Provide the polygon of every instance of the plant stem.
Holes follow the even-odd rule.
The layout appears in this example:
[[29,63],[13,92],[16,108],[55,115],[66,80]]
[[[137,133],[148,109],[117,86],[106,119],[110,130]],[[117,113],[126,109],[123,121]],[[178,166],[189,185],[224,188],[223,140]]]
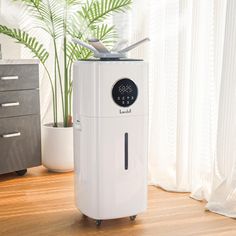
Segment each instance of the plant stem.
[[67,115],[71,116],[72,114],[72,64],[70,64],[69,71],[69,87],[68,91],[69,95],[68,93],[69,97],[69,113],[68,111],[69,114]]
[[[53,14],[52,15],[51,6],[49,0],[47,0],[47,4],[49,12],[51,22],[52,30],[52,35],[54,48],[55,54],[55,68],[57,68],[57,69],[59,80],[60,87],[61,93],[62,107],[63,117],[64,119],[64,105],[63,92],[62,81],[60,69],[60,65],[59,60],[57,47],[56,40],[56,34],[55,30]],[[56,86],[55,88],[55,92],[57,90]],[[57,101],[55,98],[55,102],[57,103]],[[57,113],[57,109],[56,108],[56,113]],[[56,80],[57,80],[56,76],[55,79]],[[57,118],[57,114],[56,115]],[[57,127],[57,124],[56,125]]]
[[56,42],[55,38],[53,41],[54,42],[55,54],[55,60],[58,74],[59,80],[60,89],[61,95],[62,106],[63,120],[64,122],[64,112],[65,114],[64,107],[64,102],[63,93],[62,80],[60,68],[60,66],[58,54]]
[[67,58],[66,57],[66,47],[67,39],[65,34],[64,39],[64,92],[65,104],[64,121],[64,127],[67,127],[68,125],[68,76],[66,62]]
[[[57,76],[56,61],[54,57],[54,79],[55,95],[55,101],[54,105],[55,113],[55,122],[54,127],[57,127],[58,126],[57,113],[58,113],[57,108]],[[55,48],[54,46],[54,50],[56,50]],[[55,52],[54,52],[55,54],[57,53]]]
[[57,124],[56,114],[55,105],[55,97],[53,85],[52,79],[48,70],[45,64],[41,62],[48,76],[50,82],[52,95],[53,100],[52,98],[53,106],[53,122],[54,120],[53,125],[55,128]]
[[64,94],[65,104],[64,109],[65,107],[64,116],[64,127],[67,127],[69,125],[68,122],[68,76],[67,59],[67,24],[67,3],[65,3],[64,17],[63,24],[63,35],[64,33],[63,40],[63,49],[64,55]]

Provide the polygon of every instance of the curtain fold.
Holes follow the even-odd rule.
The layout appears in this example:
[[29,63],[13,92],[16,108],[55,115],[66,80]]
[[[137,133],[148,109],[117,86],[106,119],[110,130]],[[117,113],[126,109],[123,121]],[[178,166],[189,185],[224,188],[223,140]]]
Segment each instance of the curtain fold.
[[[159,55],[156,60],[156,54],[150,53],[149,61],[150,65],[150,70],[155,67],[157,71],[150,76],[153,84],[151,93],[153,94],[152,98],[151,113],[149,166],[150,172],[150,183],[157,185],[167,190],[176,191],[187,191],[191,192],[191,196],[197,199],[208,199],[210,193],[212,178],[212,165],[215,153],[217,120],[218,96],[217,84],[215,75],[216,65],[215,58],[223,57],[216,50],[215,24],[216,24],[215,10],[222,2],[210,0],[206,1],[199,1],[183,0],[173,1],[163,1],[158,7],[167,13],[160,18],[154,13],[150,16],[158,21],[164,22],[161,29],[157,32],[150,31],[150,36],[159,35],[160,45]],[[217,18],[220,14],[223,22],[225,10],[223,6],[217,16]],[[169,21],[171,16],[173,20],[172,25],[168,25]],[[150,47],[154,47],[157,43],[155,40]],[[223,32],[224,24],[220,24],[222,28],[220,32]],[[217,47],[223,47],[222,41]]]
[[119,31],[120,37],[134,41],[148,35],[151,39],[150,45],[130,53],[130,57],[141,57],[149,61],[150,81],[150,134],[149,157],[149,183],[163,188],[170,191],[189,192],[191,197],[200,200],[208,200],[206,207],[210,210],[227,216],[236,217],[236,108],[236,43],[236,2],[231,0],[150,0],[146,2],[139,0],[134,0],[134,6],[128,17],[124,16],[115,17],[115,23],[120,26]]
[[213,181],[210,198],[206,206],[209,210],[232,217],[236,217],[236,79],[236,36],[236,2],[233,0],[229,0],[227,6],[227,11],[225,29],[225,38],[223,56],[222,76],[220,92],[218,127],[217,142],[216,157],[214,162]]

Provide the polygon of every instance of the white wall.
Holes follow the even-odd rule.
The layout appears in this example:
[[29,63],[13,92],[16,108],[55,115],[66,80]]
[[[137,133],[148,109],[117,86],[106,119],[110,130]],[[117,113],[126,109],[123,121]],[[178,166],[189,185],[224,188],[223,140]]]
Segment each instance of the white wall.
[[[21,56],[21,46],[18,44],[17,44],[12,40],[8,37],[0,34],[0,43],[2,46],[2,51],[3,59],[13,59],[20,58]],[[15,10],[11,6],[7,0],[0,0],[0,24],[12,27],[17,27],[17,21],[16,17],[12,17],[13,14]]]

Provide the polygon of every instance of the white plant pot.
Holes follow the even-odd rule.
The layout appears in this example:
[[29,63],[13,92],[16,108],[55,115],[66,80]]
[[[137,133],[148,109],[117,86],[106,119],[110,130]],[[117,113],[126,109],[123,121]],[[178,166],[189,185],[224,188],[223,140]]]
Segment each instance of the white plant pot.
[[51,171],[58,172],[65,172],[72,171],[74,168],[73,151],[73,127],[60,127],[54,128],[51,124],[47,124],[42,126],[42,163],[45,167]]

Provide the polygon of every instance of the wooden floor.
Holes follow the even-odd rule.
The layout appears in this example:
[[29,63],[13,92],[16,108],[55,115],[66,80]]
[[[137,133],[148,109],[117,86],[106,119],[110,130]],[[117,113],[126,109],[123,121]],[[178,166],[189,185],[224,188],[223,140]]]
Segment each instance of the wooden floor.
[[0,236],[32,236],[36,235],[45,236],[49,235],[58,236],[74,235],[78,236],[89,235],[117,235],[142,236],[146,235],[151,236],[159,236],[166,235],[170,236],[199,235],[228,235],[232,236],[236,235],[236,221],[213,213],[204,211],[204,207],[205,203],[198,202],[189,198],[189,194],[185,193],[169,193],[155,187],[149,187],[149,195],[148,208],[147,212],[139,215],[135,222],[130,222],[128,218],[104,221],[100,228],[96,227],[93,220],[87,218],[83,218],[81,214],[75,207],[74,203],[73,180],[73,173],[59,174],[47,172],[43,167],[29,169],[28,174],[24,177],[18,177],[13,174],[9,174],[0,176]]

